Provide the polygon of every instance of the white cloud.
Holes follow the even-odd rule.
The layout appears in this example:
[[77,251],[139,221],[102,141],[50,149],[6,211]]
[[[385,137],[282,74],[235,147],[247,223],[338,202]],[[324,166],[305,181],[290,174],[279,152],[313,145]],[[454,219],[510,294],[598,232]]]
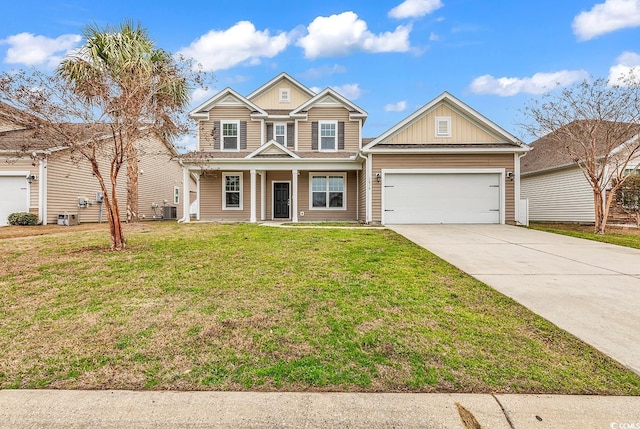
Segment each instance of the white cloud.
[[616,64],[610,68],[609,76],[608,80],[611,85],[615,84],[624,85],[626,78],[630,78],[633,70],[636,77],[640,72],[640,54],[634,52],[626,51],[617,58],[617,64]]
[[258,31],[250,21],[240,21],[228,29],[221,31],[212,30],[199,38],[186,47],[180,50],[179,54],[192,58],[202,65],[205,70],[212,71],[227,69],[244,62],[254,65],[259,64],[261,58],[272,58],[284,50],[290,42],[286,33],[281,33],[275,36],[271,36],[269,30]]
[[312,68],[307,70],[302,74],[304,78],[311,79],[319,79],[323,77],[328,76],[339,73],[343,73],[347,71],[346,67],[336,64],[332,65],[334,66],[329,66],[325,65],[317,68]]
[[346,84],[335,86],[331,86],[331,88],[349,100],[353,101],[359,98],[363,94],[363,90],[360,88],[358,83],[349,83],[351,84]]
[[406,52],[410,49],[409,34],[412,26],[399,26],[392,32],[386,32],[376,35],[369,31],[366,22],[358,18],[358,15],[350,11],[337,15],[332,15],[328,17],[318,16],[307,28],[308,34],[298,40],[297,45],[304,49],[306,58],[314,59],[318,57],[346,55],[355,50],[361,50],[372,53],[391,52]]
[[405,0],[404,2],[389,11],[388,15],[393,18],[399,19],[408,18],[416,18],[424,16],[444,6],[441,0]]
[[439,41],[441,39],[439,35],[433,32],[431,32],[429,38],[430,41]]
[[317,94],[322,91],[322,88],[315,86],[313,86],[309,88],[313,93]]
[[191,94],[191,102],[195,104],[196,104],[205,100],[213,96],[216,92],[215,90],[211,89],[196,88]]
[[516,95],[520,93],[537,94],[541,94],[551,90],[559,86],[562,87],[570,85],[578,81],[588,78],[588,73],[583,70],[563,70],[558,72],[546,73],[536,73],[532,77],[516,78],[505,77],[497,78],[487,74],[476,78],[472,82],[470,86],[471,91],[477,94],[493,94],[505,97]]
[[595,37],[624,28],[640,26],[640,1],[636,0],[605,0],[604,3],[597,4],[589,11],[584,11],[575,17],[572,26],[574,33],[579,40],[589,40]]
[[74,34],[64,34],[54,39],[39,35],[23,32],[0,40],[0,44],[5,44],[9,45],[4,62],[10,64],[23,64],[29,66],[38,66],[43,65],[52,68],[58,65],[65,55],[72,51],[79,43],[82,39],[80,35]]
[[405,101],[398,101],[400,102],[385,105],[384,110],[387,112],[401,112],[407,109],[407,102]]

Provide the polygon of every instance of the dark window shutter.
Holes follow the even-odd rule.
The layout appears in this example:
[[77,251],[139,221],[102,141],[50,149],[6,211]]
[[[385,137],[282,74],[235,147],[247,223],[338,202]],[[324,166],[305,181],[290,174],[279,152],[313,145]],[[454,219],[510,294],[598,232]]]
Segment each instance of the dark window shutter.
[[344,150],[345,146],[345,123],[341,121],[342,122],[338,122],[338,149],[340,150]]
[[222,135],[221,125],[220,121],[214,121],[214,127],[212,131],[214,149],[220,149],[221,133]]
[[312,130],[311,134],[312,144],[312,150],[318,150],[318,122],[312,122]]
[[240,124],[240,149],[246,149],[247,147],[247,122],[245,121],[241,121]]
[[294,124],[287,124],[286,146],[291,147],[293,147],[295,142],[294,135]]
[[272,140],[273,138],[273,128],[274,128],[273,124],[267,124],[267,138],[266,140],[267,142]]

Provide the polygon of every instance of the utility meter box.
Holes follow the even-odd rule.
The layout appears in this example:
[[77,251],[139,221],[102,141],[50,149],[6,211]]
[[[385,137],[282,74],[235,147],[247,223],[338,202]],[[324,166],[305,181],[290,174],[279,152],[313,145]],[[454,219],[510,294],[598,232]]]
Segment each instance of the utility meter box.
[[69,226],[73,226],[78,224],[77,214],[67,213],[62,213],[58,215],[58,225]]

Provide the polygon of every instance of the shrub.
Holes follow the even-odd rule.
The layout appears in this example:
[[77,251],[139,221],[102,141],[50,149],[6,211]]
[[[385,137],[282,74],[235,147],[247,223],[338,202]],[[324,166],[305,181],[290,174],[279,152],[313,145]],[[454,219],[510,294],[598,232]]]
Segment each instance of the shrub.
[[11,225],[36,225],[38,221],[38,217],[34,214],[25,212],[17,212],[9,215],[8,220]]

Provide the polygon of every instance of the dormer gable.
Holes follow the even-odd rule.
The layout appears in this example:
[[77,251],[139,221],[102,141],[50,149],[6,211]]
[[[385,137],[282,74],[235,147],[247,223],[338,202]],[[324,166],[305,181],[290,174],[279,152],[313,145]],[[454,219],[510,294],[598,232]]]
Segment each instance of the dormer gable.
[[309,110],[315,107],[342,107],[349,111],[349,115],[350,119],[363,119],[363,123],[367,117],[367,113],[357,105],[353,103],[331,88],[326,88],[326,89],[317,94],[312,98],[292,111],[290,115],[293,117],[299,117],[304,118]]
[[209,111],[215,107],[244,107],[253,113],[261,115],[267,115],[267,112],[253,103],[249,100],[230,88],[226,88],[221,91],[194,109],[189,113],[189,117],[193,119],[209,119]]
[[277,76],[248,95],[247,99],[266,110],[291,110],[310,99],[316,94],[313,91],[302,84],[284,72]]

